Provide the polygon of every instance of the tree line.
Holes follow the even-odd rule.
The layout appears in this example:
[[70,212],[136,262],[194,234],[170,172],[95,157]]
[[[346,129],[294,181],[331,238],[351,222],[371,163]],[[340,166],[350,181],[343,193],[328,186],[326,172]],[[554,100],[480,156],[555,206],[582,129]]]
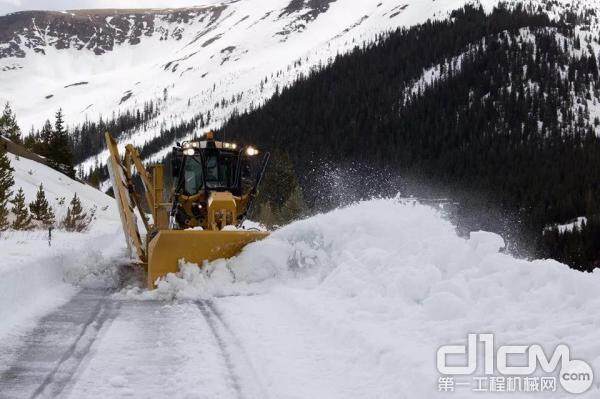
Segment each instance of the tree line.
[[[68,231],[83,231],[87,229],[95,217],[95,208],[85,211],[76,192],[67,207],[66,214],[58,221],[54,210],[47,200],[43,184],[41,183],[36,193],[36,198],[28,204],[22,186],[14,193],[14,169],[11,164],[4,145],[0,144],[0,232],[10,229],[15,230],[29,230],[40,228],[58,227]],[[9,105],[6,105],[3,115],[0,119],[0,134],[17,143],[21,143],[21,135]],[[56,132],[64,138],[62,126],[62,116],[59,111],[57,118]],[[58,165],[62,165],[55,157],[50,160]],[[58,205],[64,205],[64,199],[60,198]]]
[[66,174],[71,177],[75,177],[73,148],[73,144],[68,131],[65,125],[63,114],[60,108],[55,115],[55,121],[53,126],[48,119],[38,132],[32,132],[24,138],[16,120],[16,115],[13,111],[9,103],[6,103],[0,121],[0,135],[5,137],[18,144],[23,145],[29,150],[46,158],[50,166]]

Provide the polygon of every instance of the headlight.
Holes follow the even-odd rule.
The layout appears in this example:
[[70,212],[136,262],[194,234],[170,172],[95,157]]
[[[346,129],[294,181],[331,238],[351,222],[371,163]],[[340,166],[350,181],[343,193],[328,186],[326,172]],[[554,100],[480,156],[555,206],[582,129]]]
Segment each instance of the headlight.
[[193,156],[195,154],[195,150],[192,148],[188,148],[190,149],[185,149],[183,152],[184,155],[189,156]]
[[233,143],[235,144],[231,144],[231,148],[234,149],[238,148],[237,147],[237,144]]
[[246,154],[249,156],[254,156],[258,154],[259,152],[258,150],[252,147],[247,147],[246,150]]
[[184,142],[182,146],[185,151],[185,149],[196,148],[200,148],[200,143],[198,142]]

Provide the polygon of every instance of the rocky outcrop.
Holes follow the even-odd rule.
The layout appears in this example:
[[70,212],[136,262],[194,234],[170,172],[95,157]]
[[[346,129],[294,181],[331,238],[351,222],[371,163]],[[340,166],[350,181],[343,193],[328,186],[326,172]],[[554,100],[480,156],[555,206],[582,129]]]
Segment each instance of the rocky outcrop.
[[99,55],[112,50],[115,45],[124,44],[136,45],[147,37],[158,35],[161,40],[181,40],[186,26],[195,22],[214,21],[228,6],[222,5],[211,7],[199,7],[168,10],[79,10],[63,12],[35,11],[18,12],[0,17],[0,58],[15,57],[26,57],[26,48],[43,54],[49,46],[58,49],[72,48],[91,51]]

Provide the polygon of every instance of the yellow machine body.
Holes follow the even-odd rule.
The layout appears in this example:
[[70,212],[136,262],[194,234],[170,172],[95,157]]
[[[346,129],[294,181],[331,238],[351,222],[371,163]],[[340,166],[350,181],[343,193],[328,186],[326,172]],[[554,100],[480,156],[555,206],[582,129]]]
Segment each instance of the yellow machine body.
[[[106,140],[110,155],[108,162],[108,166],[115,196],[119,210],[124,232],[130,252],[136,256],[147,272],[147,288],[154,289],[159,280],[168,274],[178,272],[180,261],[203,265],[205,261],[212,261],[235,256],[248,244],[262,239],[268,236],[269,232],[249,230],[227,229],[239,223],[239,215],[248,209],[250,194],[237,197],[226,191],[211,191],[206,202],[206,216],[201,226],[195,219],[188,229],[172,229],[169,222],[169,211],[174,203],[163,201],[163,165],[153,165],[147,173],[136,149],[130,145],[126,146],[124,160],[120,158],[117,142],[106,132]],[[144,186],[144,197],[152,215],[152,221],[139,209],[142,197],[134,191],[132,166],[136,168]],[[179,205],[184,209],[190,210],[202,195],[188,197],[180,196]],[[145,236],[139,232],[138,215],[142,220],[146,232]]]

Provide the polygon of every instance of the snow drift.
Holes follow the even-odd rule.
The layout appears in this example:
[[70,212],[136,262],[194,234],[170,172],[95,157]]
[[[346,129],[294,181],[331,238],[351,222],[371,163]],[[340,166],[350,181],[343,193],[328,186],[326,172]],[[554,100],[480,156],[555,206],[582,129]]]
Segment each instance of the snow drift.
[[[282,282],[328,291],[339,296],[356,297],[377,292],[379,296],[394,296],[405,304],[418,306],[429,311],[436,307],[426,306],[442,296],[457,305],[471,305],[473,301],[503,295],[510,297],[510,302],[527,300],[530,306],[540,302],[545,307],[552,298],[563,297],[552,304],[564,306],[564,298],[576,293],[583,303],[595,299],[600,283],[600,273],[587,274],[574,271],[554,260],[522,260],[503,253],[504,240],[496,234],[482,231],[471,233],[469,239],[458,237],[454,226],[441,215],[439,210],[405,199],[380,199],[363,202],[341,209],[293,223],[275,232],[267,239],[247,246],[240,255],[231,259],[208,263],[202,272],[194,265],[182,263],[182,273],[170,276],[162,282],[157,294],[165,293],[168,288],[181,284],[173,294],[177,297],[193,296],[194,288],[205,290],[227,290]],[[434,319],[451,319],[465,317],[462,311],[451,312],[446,308],[443,313],[428,313]],[[539,295],[554,292],[551,296]]]
[[116,267],[125,253],[118,213],[114,200],[98,190],[74,180],[46,166],[31,160],[8,154],[14,173],[15,184],[12,191],[23,188],[27,204],[35,199],[39,184],[43,184],[47,200],[53,208],[58,222],[64,215],[71,199],[76,192],[86,212],[96,207],[96,217],[87,233],[69,233],[54,229],[50,246],[47,230],[0,232],[0,336],[6,344],[7,337],[34,326],[37,319],[66,302],[76,293],[78,286],[113,286],[118,277]]
[[[268,239],[248,246],[238,257],[207,264],[202,270],[194,265],[182,264],[180,273],[168,276],[154,292],[127,291],[124,295],[168,299],[190,299],[254,294],[273,295],[280,301],[288,301],[312,315],[313,321],[348,343],[348,348],[359,351],[361,360],[382,371],[372,397],[385,397],[392,392],[412,392],[411,397],[435,397],[437,393],[436,350],[441,345],[465,342],[468,333],[495,332],[498,344],[539,343],[549,350],[559,343],[570,344],[572,357],[584,359],[596,369],[600,369],[600,347],[597,343],[600,305],[600,273],[586,274],[574,271],[553,260],[520,260],[501,252],[505,242],[498,235],[486,232],[472,232],[469,239],[459,238],[453,225],[432,208],[400,199],[380,199],[361,203],[294,223],[275,232]],[[588,394],[599,391],[596,385]]]

